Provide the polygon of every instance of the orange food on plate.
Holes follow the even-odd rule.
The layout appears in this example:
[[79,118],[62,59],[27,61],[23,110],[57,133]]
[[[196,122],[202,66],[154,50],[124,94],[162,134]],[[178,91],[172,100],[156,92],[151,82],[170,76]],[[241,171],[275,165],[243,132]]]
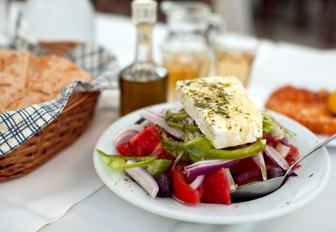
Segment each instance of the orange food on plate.
[[336,114],[336,92],[332,93],[328,98],[328,100],[327,105],[330,111],[334,114]]
[[306,89],[298,88],[291,86],[285,86],[276,90],[269,98],[266,104],[266,108],[283,114],[288,116],[299,122],[307,127],[311,130],[316,133],[329,135],[335,133],[336,133],[336,117],[328,106],[328,103],[331,95],[328,91],[324,90],[316,91],[311,91]]

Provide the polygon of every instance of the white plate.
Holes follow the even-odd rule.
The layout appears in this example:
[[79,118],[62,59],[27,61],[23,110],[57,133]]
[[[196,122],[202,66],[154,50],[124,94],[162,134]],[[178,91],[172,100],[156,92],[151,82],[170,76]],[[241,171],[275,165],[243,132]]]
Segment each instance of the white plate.
[[[316,134],[316,136],[321,140],[319,141],[324,141],[325,140],[329,137],[328,136],[319,134]],[[326,145],[329,147],[336,147],[336,140],[333,140]]]
[[[196,206],[189,206],[183,205],[170,198],[159,198],[153,199],[149,196],[135,183],[121,171],[110,169],[100,158],[95,152],[94,155],[94,163],[96,171],[104,183],[117,195],[121,198],[138,207],[148,211],[162,216],[179,220],[201,223],[226,224],[230,224],[264,220],[286,214],[301,207],[315,198],[320,191],[325,187],[330,174],[330,164],[329,155],[326,149],[322,148],[314,155],[309,157],[303,161],[302,166],[297,172],[298,176],[290,178],[280,189],[269,195],[252,201],[232,204],[228,206],[215,204],[200,204]],[[299,149],[303,153],[318,143],[319,139],[311,132],[303,126],[288,118],[274,113],[274,117],[278,119],[281,123],[299,135],[292,141]],[[96,147],[108,153],[114,153],[116,152],[112,144],[112,140],[116,133],[126,126],[131,124],[139,119],[139,110],[126,116],[121,118],[108,127],[99,140]],[[159,109],[167,108],[172,106],[170,103],[154,106]]]

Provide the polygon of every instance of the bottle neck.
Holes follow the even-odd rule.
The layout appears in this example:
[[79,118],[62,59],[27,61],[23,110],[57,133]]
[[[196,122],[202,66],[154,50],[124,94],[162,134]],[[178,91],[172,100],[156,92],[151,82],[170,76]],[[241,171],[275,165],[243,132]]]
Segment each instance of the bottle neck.
[[135,62],[140,62],[151,63],[153,62],[152,53],[152,34],[153,24],[149,23],[138,23],[136,26],[137,31],[137,35],[136,52]]

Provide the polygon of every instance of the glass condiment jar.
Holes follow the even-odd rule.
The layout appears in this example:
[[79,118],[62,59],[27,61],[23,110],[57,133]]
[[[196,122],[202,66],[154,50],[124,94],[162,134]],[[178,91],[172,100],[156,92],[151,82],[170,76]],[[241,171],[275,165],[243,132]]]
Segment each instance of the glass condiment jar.
[[236,76],[242,83],[245,87],[248,85],[249,79],[251,72],[254,59],[258,44],[258,40],[254,38],[245,36],[226,33],[224,34],[218,35],[213,39],[212,44],[215,54],[215,69],[214,71],[216,75],[227,76]]
[[209,25],[211,24],[212,14],[208,5],[201,2],[176,2],[166,1],[162,3],[161,8],[167,17],[168,33],[161,47],[162,56],[164,65],[168,70],[169,75],[168,80],[168,101],[175,101],[175,89],[176,81],[180,80],[197,78],[209,75],[211,70],[212,58],[212,53],[208,38],[209,32]]

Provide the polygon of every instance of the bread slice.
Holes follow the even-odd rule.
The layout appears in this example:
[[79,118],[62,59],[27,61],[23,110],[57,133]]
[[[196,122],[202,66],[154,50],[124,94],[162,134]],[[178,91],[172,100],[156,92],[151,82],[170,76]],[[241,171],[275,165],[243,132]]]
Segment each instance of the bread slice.
[[27,80],[27,76],[31,54],[25,51],[20,51],[0,49],[0,90],[1,94],[0,101],[0,109],[1,111],[5,110],[7,106],[15,102],[24,97]]
[[12,50],[0,49],[0,89],[1,93],[0,102],[0,112],[18,109],[29,105],[48,101],[53,99],[67,86],[71,83],[77,80],[87,82],[91,82],[92,78],[83,70],[67,59],[53,55],[38,57],[32,56],[30,52]]
[[29,67],[29,63],[31,58],[31,54],[26,51],[20,51],[0,49],[0,86],[15,86],[24,88],[26,84],[28,71]]
[[47,95],[55,96],[56,95],[69,84],[77,80],[79,80],[87,82],[91,82],[91,77],[84,71],[68,60],[64,58],[58,57],[54,55],[39,57],[32,57],[31,59],[28,76],[27,88],[30,90],[39,92],[43,93]]

